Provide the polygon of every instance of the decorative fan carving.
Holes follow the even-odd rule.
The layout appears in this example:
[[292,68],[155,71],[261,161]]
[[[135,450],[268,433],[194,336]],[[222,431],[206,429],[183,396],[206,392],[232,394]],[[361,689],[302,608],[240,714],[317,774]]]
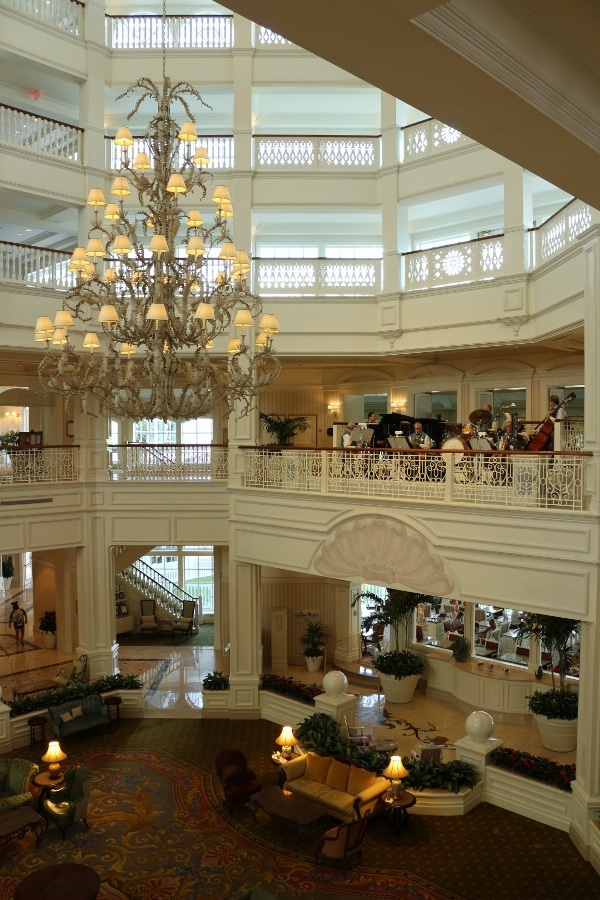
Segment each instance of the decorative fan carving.
[[442,558],[430,553],[428,545],[424,538],[418,535],[409,535],[403,525],[383,517],[362,517],[350,520],[337,528],[332,538],[324,543],[314,560],[314,566],[322,575],[348,580],[380,584],[390,587],[397,587],[438,596],[447,596],[453,589],[453,581],[444,574]]

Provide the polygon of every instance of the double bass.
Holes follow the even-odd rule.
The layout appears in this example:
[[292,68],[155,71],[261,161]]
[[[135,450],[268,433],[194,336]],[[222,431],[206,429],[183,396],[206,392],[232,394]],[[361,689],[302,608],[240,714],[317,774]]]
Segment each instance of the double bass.
[[[554,430],[554,420],[548,416],[541,425],[536,433],[529,442],[526,448],[527,451],[538,452],[545,450],[549,442]],[[556,408],[555,412],[565,406],[576,398],[576,392],[571,392]]]

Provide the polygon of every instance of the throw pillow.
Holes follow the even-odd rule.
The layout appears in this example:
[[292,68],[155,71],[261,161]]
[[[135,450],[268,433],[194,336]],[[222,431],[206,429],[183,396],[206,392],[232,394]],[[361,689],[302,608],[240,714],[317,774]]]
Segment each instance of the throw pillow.
[[72,720],[73,716],[72,716],[70,711],[64,713],[60,715],[60,718],[61,722],[66,723]]
[[374,784],[376,777],[373,773],[355,766],[351,766],[347,789],[347,792],[353,796],[357,795]]
[[326,784],[330,787],[335,790],[346,792],[347,788],[350,771],[350,766],[333,759],[328,771]]
[[77,708],[73,708],[71,712],[72,718],[82,717],[83,716],[83,712],[82,707],[75,707]]
[[306,765],[306,777],[314,781],[322,783],[326,783],[329,769],[332,762],[332,757],[328,756],[324,757],[312,752],[308,754]]

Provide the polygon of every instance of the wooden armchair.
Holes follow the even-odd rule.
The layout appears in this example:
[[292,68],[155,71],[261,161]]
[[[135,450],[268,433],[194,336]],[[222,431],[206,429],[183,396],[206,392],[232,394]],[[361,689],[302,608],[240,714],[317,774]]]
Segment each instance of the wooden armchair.
[[174,635],[181,634],[187,638],[193,634],[195,625],[196,601],[184,600],[182,603],[182,612],[180,617],[173,625],[173,631]]
[[361,725],[351,726],[348,722],[346,717],[344,715],[344,721],[347,739],[353,744],[357,746],[369,746],[372,741],[372,736],[369,734],[364,734],[365,726]]
[[320,859],[329,862],[333,861],[341,863],[345,870],[355,859],[360,862],[362,847],[366,829],[369,819],[370,812],[367,812],[363,818],[347,823],[343,823],[325,832],[317,842],[315,849],[315,861],[318,865]]
[[370,632],[362,632],[361,636],[363,655],[367,655],[369,644],[376,649],[379,649],[383,641],[385,628],[384,624],[375,623]]
[[52,680],[57,684],[61,686],[66,686],[75,683],[83,682],[87,668],[88,657],[83,653],[79,658],[61,668],[56,676]]
[[227,749],[219,752],[215,758],[215,766],[222,802],[229,807],[229,812],[233,813],[233,805],[249,803],[253,795],[262,789],[262,784],[256,780],[257,776],[248,766],[246,756],[242,751],[235,749]]

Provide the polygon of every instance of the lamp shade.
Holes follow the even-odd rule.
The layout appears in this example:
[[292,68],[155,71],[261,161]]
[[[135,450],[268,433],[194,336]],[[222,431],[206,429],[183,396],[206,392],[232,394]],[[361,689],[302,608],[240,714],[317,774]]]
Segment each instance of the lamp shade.
[[89,191],[88,196],[86,201],[87,205],[89,205],[97,207],[104,206],[106,202],[102,190],[98,188],[94,188]]
[[207,150],[203,147],[196,148],[195,154],[193,158],[193,164],[200,166],[209,166],[209,158]]
[[276,738],[276,742],[279,746],[284,747],[292,747],[296,742],[296,740],[291,726],[284,726],[280,735]]
[[234,243],[225,241],[222,245],[219,255],[219,260],[235,260],[237,252]]
[[149,248],[150,252],[159,253],[166,253],[169,249],[166,237],[159,234],[154,234],[149,243]]
[[137,170],[151,170],[151,165],[150,160],[148,156],[145,152],[139,152],[136,156],[133,164],[133,168]]
[[50,741],[46,753],[40,758],[44,762],[60,762],[66,759],[67,755],[61,749],[59,741]]
[[208,303],[200,303],[195,313],[194,314],[194,318],[198,319],[207,320],[215,320],[215,315],[213,307]]
[[59,328],[67,328],[73,326],[74,322],[73,318],[71,314],[68,310],[60,310],[55,314],[54,323],[54,327]]
[[162,303],[152,303],[150,306],[146,315],[146,319],[153,321],[168,321],[168,316],[165,305]]
[[192,236],[189,240],[187,245],[186,252],[188,256],[203,256],[205,252],[205,247],[204,242],[202,238],[198,236]]
[[254,326],[254,322],[250,313],[248,310],[243,309],[237,311],[233,323],[235,327],[245,328]]
[[227,187],[222,185],[218,185],[215,189],[212,196],[212,202],[219,203],[219,204],[223,201],[229,201],[231,200],[229,191]]
[[166,191],[170,193],[180,194],[184,194],[188,191],[184,180],[181,174],[177,173],[173,173],[169,178],[166,188]]
[[118,176],[114,178],[111,188],[111,194],[118,196],[127,196],[131,194],[131,191],[128,180],[123,176]]
[[117,204],[109,203],[106,207],[103,218],[109,221],[118,221],[121,216]]
[[88,262],[86,248],[80,247],[76,247],[72,254],[69,265],[72,271],[80,271],[84,269]]
[[117,146],[132,146],[134,142],[130,129],[126,127],[120,127],[117,131],[114,142]]
[[67,331],[63,328],[55,328],[54,330],[52,342],[53,345],[63,345],[68,343]]
[[104,256],[105,252],[104,246],[102,242],[99,238],[90,238],[87,243],[86,252],[87,256],[93,257],[97,257],[101,258]]
[[87,332],[84,338],[83,345],[84,349],[89,349],[91,352],[101,346],[99,340],[96,334],[91,332]]
[[119,321],[119,316],[115,307],[111,304],[105,304],[100,310],[98,316],[98,322],[104,324],[111,325]]
[[241,344],[240,339],[234,338],[229,340],[227,350],[228,354],[237,354],[241,352]]
[[112,249],[113,253],[119,255],[128,255],[131,251],[131,246],[128,237],[125,235],[118,235],[113,239]]
[[195,227],[201,227],[204,223],[199,211],[195,209],[190,210],[186,224],[188,228]]
[[123,356],[130,357],[136,353],[136,348],[133,344],[125,342],[121,344],[120,353]]
[[400,780],[409,775],[408,771],[405,767],[400,756],[392,756],[388,765],[382,772],[383,776],[391,780]]
[[183,141],[197,141],[197,132],[194,123],[190,122],[185,122],[179,131],[178,138]]

